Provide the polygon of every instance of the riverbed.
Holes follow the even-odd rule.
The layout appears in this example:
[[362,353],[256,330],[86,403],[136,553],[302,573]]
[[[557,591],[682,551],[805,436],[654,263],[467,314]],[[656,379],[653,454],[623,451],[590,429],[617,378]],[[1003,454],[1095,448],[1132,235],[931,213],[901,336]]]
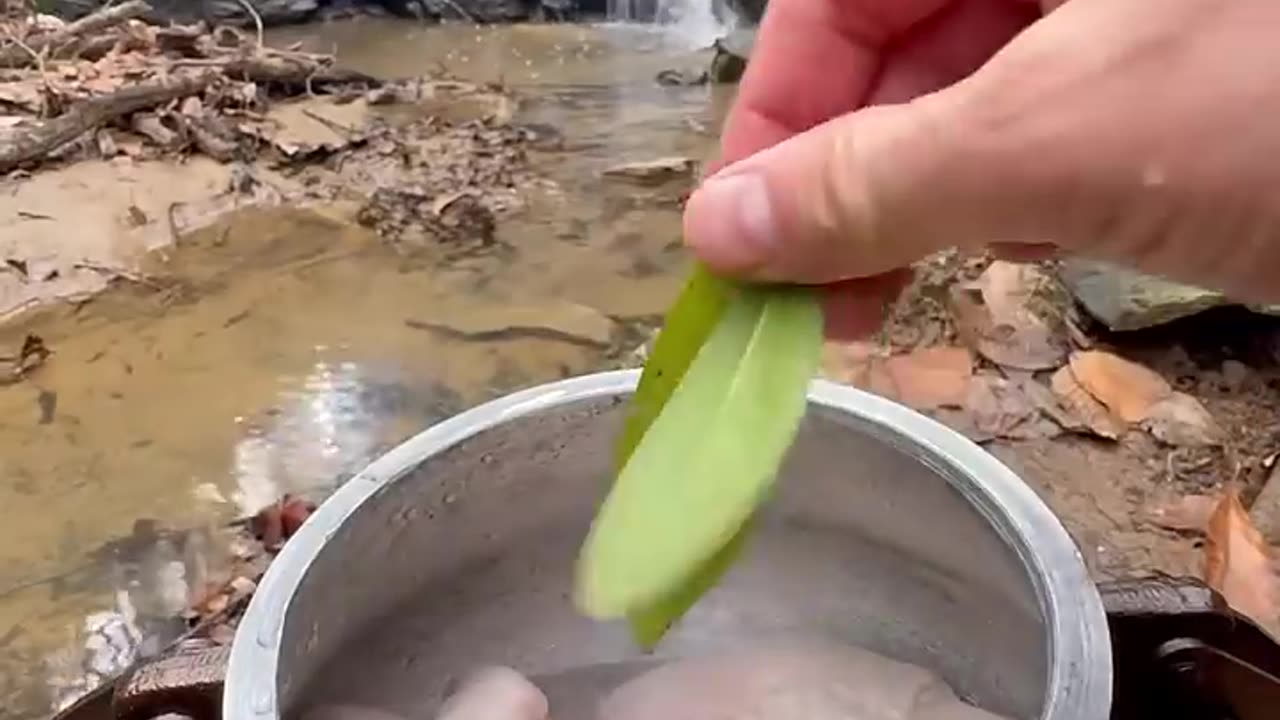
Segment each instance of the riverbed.
[[[624,25],[426,26],[408,21],[363,18],[276,31],[269,42],[337,53],[344,65],[380,76],[411,76],[441,70],[467,81],[501,84],[519,98],[518,120],[545,129],[558,140],[533,152],[532,169],[549,187],[496,227],[504,251],[439,265],[407,260],[338,205],[255,209],[234,213],[169,245],[162,240],[100,252],[147,252],[143,265],[163,269],[165,288],[126,278],[88,300],[48,305],[0,328],[3,347],[37,334],[53,352],[46,364],[24,382],[0,390],[0,604],[0,699],[4,717],[37,718],[181,628],[173,616],[230,555],[226,524],[289,492],[319,499],[373,457],[446,415],[517,387],[622,364],[677,291],[687,260],[679,244],[679,190],[602,182],[601,171],[618,162],[708,155],[731,87],[658,85],[657,72],[705,65],[708,53],[687,37]],[[201,162],[182,167],[153,167],[117,187],[111,168],[85,168],[78,185],[51,186],[40,214],[62,216],[49,242],[76,242],[75,228],[101,223],[110,203],[203,183]],[[463,318],[506,314],[555,330],[474,337],[432,331]]]

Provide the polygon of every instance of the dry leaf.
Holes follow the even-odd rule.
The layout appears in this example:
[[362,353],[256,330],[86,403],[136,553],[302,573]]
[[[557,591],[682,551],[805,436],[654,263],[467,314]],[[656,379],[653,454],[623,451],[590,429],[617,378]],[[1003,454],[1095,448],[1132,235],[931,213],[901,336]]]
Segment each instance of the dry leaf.
[[1033,376],[1029,375],[1024,378],[1009,378],[1027,398],[1033,404],[1046,416],[1052,420],[1065,430],[1076,432],[1082,432],[1089,429],[1083,420],[1067,406],[1063,402],[1053,390],[1038,382]]
[[1048,326],[1030,307],[1035,304],[1035,295],[1048,281],[1037,266],[997,260],[992,262],[978,279],[976,284],[980,291],[982,299],[994,321],[998,324],[1009,324],[1019,327]]
[[953,347],[923,348],[903,355],[887,356],[882,349],[871,343],[857,341],[848,343],[829,342],[824,345],[821,374],[828,379],[862,389],[919,410],[931,410],[943,407],[959,407],[964,404],[972,371],[972,356],[966,349]]
[[[983,302],[981,293],[974,290],[956,287],[951,290],[949,305],[959,336],[980,354],[999,365],[1018,369],[1033,370],[1050,369],[1059,366],[1067,354],[1065,345],[1042,323],[1031,313],[1015,313],[1005,307],[1000,318],[993,317],[990,308]],[[1001,298],[1002,305],[1007,306],[1009,298]]]
[[1081,386],[1122,420],[1128,423],[1136,423],[1146,418],[1155,404],[1171,396],[1173,391],[1169,384],[1157,373],[1141,365],[1104,351],[1093,350],[1073,353],[1070,358],[1070,368],[1075,379]]
[[1152,406],[1141,423],[1142,427],[1157,439],[1169,445],[1184,447],[1210,447],[1222,444],[1225,434],[1221,428],[1198,400],[1184,393],[1177,392],[1159,401]]
[[847,343],[828,342],[824,344],[820,371],[823,377],[833,381],[849,385],[897,401],[897,388],[892,378],[885,369],[885,359],[883,351],[871,343],[856,341]]
[[1150,504],[1144,513],[1148,522],[1161,528],[1178,531],[1206,532],[1209,520],[1218,506],[1219,498],[1213,496],[1192,494]]
[[978,375],[971,379],[964,403],[963,413],[957,414],[951,413],[942,415],[941,419],[975,441],[983,441],[997,438],[1010,439],[1037,439],[1054,437],[1062,432],[1062,428],[1042,414],[1036,404],[1021,391],[1017,384],[993,375]]
[[897,400],[910,407],[920,410],[929,410],[946,406],[959,407],[964,403],[972,373],[972,358],[968,350],[955,347],[933,347],[920,349],[907,354],[893,356],[884,360],[884,369],[896,391]]
[[1115,440],[1127,429],[1125,423],[1094,397],[1078,382],[1070,365],[1057,369],[1051,380],[1051,388],[1066,409],[1077,418],[1093,433],[1103,438]]
[[1253,620],[1273,637],[1280,640],[1280,586],[1271,552],[1242,505],[1235,490],[1228,490],[1209,519],[1205,547],[1204,579],[1209,586],[1218,591],[1232,608]]

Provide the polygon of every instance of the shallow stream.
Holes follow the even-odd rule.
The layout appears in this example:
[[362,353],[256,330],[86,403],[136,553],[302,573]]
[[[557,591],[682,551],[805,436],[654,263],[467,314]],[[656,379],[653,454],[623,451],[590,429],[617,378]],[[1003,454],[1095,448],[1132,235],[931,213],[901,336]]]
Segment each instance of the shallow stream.
[[[439,268],[407,263],[371,232],[350,222],[347,209],[318,207],[245,211],[187,237],[147,259],[182,281],[172,293],[125,282],[85,303],[57,306],[0,329],[0,347],[10,347],[28,333],[40,335],[55,354],[30,380],[0,388],[0,702],[0,717],[37,718],[181,629],[172,616],[228,556],[226,524],[289,491],[319,498],[373,457],[444,416],[514,388],[615,365],[642,337],[678,289],[686,259],[679,246],[677,196],[600,180],[600,171],[614,163],[678,155],[706,157],[730,88],[660,86],[653,78],[662,69],[699,67],[707,55],[681,38],[637,26],[424,26],[405,21],[361,19],[278,31],[270,41],[336,52],[347,65],[381,75],[412,76],[442,67],[466,80],[503,83],[521,97],[518,119],[548,128],[563,141],[534,155],[534,167],[560,187],[499,224],[497,234],[514,252]],[[512,311],[570,330],[582,306],[610,318],[609,343],[568,342],[557,336],[520,335],[489,340],[461,339],[422,328],[470,314]],[[101,222],[91,201],[78,206],[53,183],[30,201],[89,224]],[[200,168],[193,164],[127,188],[128,198],[165,192],[173,177],[198,184]]]

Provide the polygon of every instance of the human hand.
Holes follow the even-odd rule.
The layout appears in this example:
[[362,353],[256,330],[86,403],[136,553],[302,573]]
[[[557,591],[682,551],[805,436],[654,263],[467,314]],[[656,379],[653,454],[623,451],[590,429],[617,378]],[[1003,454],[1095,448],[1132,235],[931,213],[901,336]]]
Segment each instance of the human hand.
[[1280,164],[1280,44],[1280,4],[1270,0],[1044,0],[772,0],[722,139],[722,168],[691,196],[685,215],[686,240],[713,270],[752,279],[831,284],[826,304],[831,335],[865,334],[880,324],[885,304],[903,285],[909,263],[948,246],[1026,256],[1048,247],[1124,263],[1262,302],[1280,300]]

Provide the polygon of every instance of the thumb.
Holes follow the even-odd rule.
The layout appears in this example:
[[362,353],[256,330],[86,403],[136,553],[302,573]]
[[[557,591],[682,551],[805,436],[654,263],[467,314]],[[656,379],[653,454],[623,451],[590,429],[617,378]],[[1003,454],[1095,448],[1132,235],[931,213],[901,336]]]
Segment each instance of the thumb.
[[975,184],[989,186],[995,179],[974,176],[975,150],[964,143],[967,107],[963,83],[905,104],[870,107],[830,121],[719,171],[708,179],[689,198],[684,217],[685,238],[698,256],[716,272],[759,280],[822,283],[883,273],[909,264],[937,250],[960,244],[979,244],[975,239],[991,229],[977,226],[992,213],[976,209]]

